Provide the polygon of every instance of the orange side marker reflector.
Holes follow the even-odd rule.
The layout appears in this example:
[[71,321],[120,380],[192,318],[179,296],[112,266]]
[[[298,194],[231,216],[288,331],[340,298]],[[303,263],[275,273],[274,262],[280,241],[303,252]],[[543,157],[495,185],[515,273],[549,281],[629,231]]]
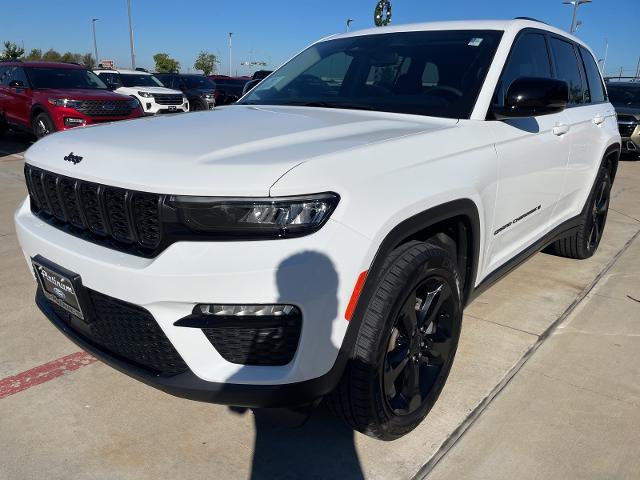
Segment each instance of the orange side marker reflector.
[[345,320],[350,321],[354,312],[363,287],[368,273],[368,271],[363,271],[359,276],[356,283],[346,310],[345,315]]

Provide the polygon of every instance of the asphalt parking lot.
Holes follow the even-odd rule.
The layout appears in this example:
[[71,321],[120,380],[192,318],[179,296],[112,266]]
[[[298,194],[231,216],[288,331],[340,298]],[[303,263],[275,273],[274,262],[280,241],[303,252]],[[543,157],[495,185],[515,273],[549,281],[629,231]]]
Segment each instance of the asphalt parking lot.
[[[578,478],[626,478],[640,478],[640,450],[637,433],[640,429],[640,301],[640,162],[621,162],[604,239],[595,258],[581,262],[539,254],[480,297],[466,311],[460,347],[450,379],[432,414],[414,433],[388,444],[351,433],[321,408],[308,418],[304,412],[245,411],[173,398],[134,381],[80,352],[39,313],[33,302],[35,286],[17,244],[11,215],[24,196],[21,153],[28,145],[28,138],[13,134],[0,141],[0,317],[0,479],[319,478],[370,478],[374,479],[435,478]],[[583,465],[594,464],[588,472]]]

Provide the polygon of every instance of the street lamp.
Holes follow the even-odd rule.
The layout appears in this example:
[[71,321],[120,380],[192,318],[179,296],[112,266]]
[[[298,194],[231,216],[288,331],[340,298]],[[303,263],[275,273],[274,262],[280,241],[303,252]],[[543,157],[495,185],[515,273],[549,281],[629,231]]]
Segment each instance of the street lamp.
[[233,32],[229,32],[228,34],[229,38],[229,77],[232,77],[232,38]]
[[96,65],[98,64],[99,60],[97,46],[96,33],[96,29],[95,22],[99,20],[98,18],[93,18],[92,21],[93,32],[94,48],[95,57]]
[[578,27],[577,15],[578,11],[580,5],[590,3],[593,1],[591,0],[564,0],[562,4],[573,5],[573,14],[572,21],[570,29],[571,34],[575,33]]
[[134,44],[134,40],[132,24],[131,9],[131,0],[127,0],[128,13],[129,27],[130,45],[131,57],[131,65],[132,69],[135,69],[135,61]]
[[346,32],[349,32],[350,30],[351,24],[355,21],[352,19],[347,19],[346,24]]

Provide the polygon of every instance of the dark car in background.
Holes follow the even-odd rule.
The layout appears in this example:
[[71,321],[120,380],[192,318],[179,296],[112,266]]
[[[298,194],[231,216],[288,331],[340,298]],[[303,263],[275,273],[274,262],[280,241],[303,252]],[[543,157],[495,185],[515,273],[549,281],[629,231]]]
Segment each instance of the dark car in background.
[[610,101],[614,106],[616,110],[618,118],[618,124],[622,140],[622,152],[640,155],[640,79],[636,78],[611,78],[607,80],[607,87]]
[[0,63],[0,133],[9,128],[27,131],[40,138],[50,133],[75,127],[140,117],[144,115],[137,101],[111,91],[94,73],[79,65],[70,63],[9,61]]
[[206,76],[197,74],[159,73],[155,73],[155,77],[163,83],[165,87],[182,91],[186,96],[189,102],[190,107],[190,111],[207,110],[214,108],[216,103],[215,98],[216,83]]
[[216,105],[226,105],[234,103],[242,96],[244,87],[247,82],[252,79],[248,77],[232,77],[224,75],[212,75],[207,77],[216,83]]

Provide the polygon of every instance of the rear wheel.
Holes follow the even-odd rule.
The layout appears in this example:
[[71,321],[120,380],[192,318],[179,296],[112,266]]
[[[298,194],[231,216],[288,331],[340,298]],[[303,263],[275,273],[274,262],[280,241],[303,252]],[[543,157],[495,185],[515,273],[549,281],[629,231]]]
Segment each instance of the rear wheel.
[[606,168],[600,168],[595,187],[592,192],[582,216],[580,225],[569,235],[555,242],[548,248],[548,252],[564,257],[578,259],[585,259],[591,257],[596,252],[602,238],[607,218],[612,183],[609,172]]
[[32,125],[33,132],[37,139],[40,139],[47,135],[56,131],[55,125],[47,113],[42,112],[37,115],[34,119]]
[[338,387],[328,398],[329,407],[352,428],[373,437],[385,440],[394,440],[408,433],[419,425],[434,405],[444,385],[453,362],[459,338],[462,318],[462,308],[459,289],[459,276],[455,262],[447,249],[434,242],[409,242],[392,252],[376,285],[364,315],[351,361]]

